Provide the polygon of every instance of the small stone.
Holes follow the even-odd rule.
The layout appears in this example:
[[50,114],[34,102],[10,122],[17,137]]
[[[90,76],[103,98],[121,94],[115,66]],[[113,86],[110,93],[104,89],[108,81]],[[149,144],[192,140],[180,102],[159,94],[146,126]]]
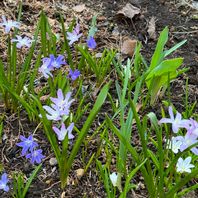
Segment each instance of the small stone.
[[50,158],[49,162],[51,166],[53,166],[57,165],[57,159],[55,158]]
[[84,169],[80,169],[82,168],[76,170],[76,174],[79,179],[84,175]]
[[96,58],[101,58],[102,57],[102,53],[98,53],[96,54],[95,55]]

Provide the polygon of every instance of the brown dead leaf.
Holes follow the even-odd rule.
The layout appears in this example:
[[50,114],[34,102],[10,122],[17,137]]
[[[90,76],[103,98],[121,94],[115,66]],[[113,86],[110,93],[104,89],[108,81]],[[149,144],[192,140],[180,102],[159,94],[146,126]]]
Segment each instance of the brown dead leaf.
[[129,55],[131,58],[133,56],[137,41],[137,40],[128,39],[124,41],[121,48],[121,53],[124,54]]
[[56,22],[56,20],[54,19],[48,18],[48,23],[49,21],[50,26],[54,26]]
[[49,93],[48,95],[41,96],[40,99],[41,102],[45,102],[49,97]]
[[86,9],[85,4],[82,4],[75,6],[72,8],[75,12],[79,13],[85,10]]
[[148,30],[147,31],[150,37],[150,38],[155,40],[156,38],[156,24],[155,26],[156,22],[156,18],[155,17],[151,17],[151,18],[148,25]]
[[137,7],[136,7],[129,3],[127,3],[125,7],[124,7],[116,13],[119,15],[123,15],[128,18],[132,19],[135,15],[140,14],[140,9]]

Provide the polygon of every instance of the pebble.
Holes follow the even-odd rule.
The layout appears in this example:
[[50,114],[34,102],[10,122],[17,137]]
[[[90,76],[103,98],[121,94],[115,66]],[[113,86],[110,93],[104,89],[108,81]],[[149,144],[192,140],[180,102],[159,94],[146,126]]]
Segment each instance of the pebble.
[[52,167],[53,166],[57,165],[57,159],[55,158],[50,158],[49,163]]

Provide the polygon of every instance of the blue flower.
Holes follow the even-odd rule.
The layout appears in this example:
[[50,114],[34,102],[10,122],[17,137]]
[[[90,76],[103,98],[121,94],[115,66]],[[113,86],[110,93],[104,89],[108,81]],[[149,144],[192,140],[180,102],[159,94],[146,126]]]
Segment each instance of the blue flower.
[[77,69],[73,71],[72,70],[71,68],[69,71],[69,73],[68,77],[69,77],[73,80],[71,81],[75,81],[80,75],[80,71]]
[[37,149],[39,150],[34,150],[30,153],[26,155],[26,158],[31,160],[29,161],[33,164],[35,164],[35,162],[38,164],[40,164],[42,159],[46,157],[42,154],[42,149]]
[[6,20],[5,16],[2,16],[2,18],[3,22],[1,24],[0,22],[0,26],[5,28],[5,33],[9,33],[12,27],[19,28],[20,24],[19,22],[10,20]]
[[19,48],[22,48],[24,46],[28,47],[28,49],[31,45],[33,41],[34,40],[32,40],[25,36],[23,39],[22,37],[17,35],[17,37],[16,35],[17,39],[13,39],[10,41],[15,42],[17,42],[17,46],[16,44],[17,48],[21,49]]
[[62,55],[58,55],[57,59],[53,54],[50,55],[51,63],[52,68],[59,68],[62,66],[60,65],[65,65],[66,63],[64,59],[64,56]]
[[91,36],[90,36],[88,40],[87,38],[87,46],[91,49],[95,49],[97,45],[94,38]]
[[8,181],[7,174],[5,173],[1,176],[0,185],[0,189],[5,190],[3,191],[8,192],[9,190],[9,186],[7,185]]
[[33,140],[33,136],[31,135],[27,138],[25,138],[25,137],[21,135],[20,138],[21,142],[16,144],[17,146],[22,147],[22,156],[23,156],[27,153],[28,149],[29,151],[33,151],[33,149],[37,146],[39,145]]

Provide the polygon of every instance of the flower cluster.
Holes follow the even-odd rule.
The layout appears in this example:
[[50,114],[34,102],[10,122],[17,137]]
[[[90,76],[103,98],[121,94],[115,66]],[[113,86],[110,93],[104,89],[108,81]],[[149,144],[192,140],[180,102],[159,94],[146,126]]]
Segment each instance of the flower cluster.
[[[6,20],[5,16],[2,16],[2,21],[4,22],[0,23],[0,27],[6,28],[5,29],[5,33],[8,34],[13,27],[19,29],[20,25],[20,22],[10,20]],[[17,39],[13,39],[10,41],[15,42],[17,43],[16,47],[17,45],[17,48],[21,49],[24,45],[25,46],[29,48],[31,45],[33,41],[34,40],[32,40],[27,37],[26,36],[22,38],[22,37],[17,35],[16,38]]]
[[20,147],[22,147],[22,156],[24,156],[27,158],[25,159],[30,159],[30,162],[33,164],[35,164],[35,162],[39,164],[41,163],[41,160],[46,156],[42,155],[42,149],[38,149],[35,147],[38,147],[38,143],[35,141],[34,140],[32,135],[31,135],[27,138],[21,135],[20,138],[21,142],[17,143],[16,145]]
[[[170,141],[169,139],[167,142],[167,148],[172,150],[175,153],[182,152],[193,145],[194,144],[198,143],[198,122],[192,119],[182,119],[182,115],[178,112],[176,112],[176,116],[174,117],[173,111],[172,107],[169,107],[169,112],[170,118],[162,118],[159,122],[160,124],[165,123],[171,123],[172,125],[172,129],[174,133],[178,133],[180,128],[183,128],[187,130],[186,134],[184,136],[180,136],[172,137]],[[190,157],[188,157],[184,160],[180,157],[176,166],[177,168],[177,172],[182,172],[180,173],[187,172],[191,172],[190,168],[192,168],[195,166],[191,164],[190,163],[192,158]],[[198,155],[198,148],[196,147],[194,147],[190,149],[195,155]]]
[[[51,56],[43,58],[42,61],[43,63],[39,69],[39,72],[42,73],[45,78],[49,78],[49,76],[53,77],[52,73],[50,73],[56,69],[59,69],[62,65],[66,65],[67,64],[65,60],[64,61],[64,56],[62,55],[58,55],[58,57],[56,57],[52,54],[49,55]],[[76,69],[77,70],[73,71],[70,69],[68,77],[72,79],[73,81],[77,79],[79,77],[80,73],[80,71]]]
[[68,133],[68,139],[71,139],[75,137],[71,134],[74,126],[74,123],[71,123],[66,129],[64,122],[68,117],[70,112],[70,107],[74,99],[71,99],[70,101],[71,93],[72,92],[68,92],[64,97],[63,93],[61,89],[58,89],[57,94],[57,98],[53,98],[53,97],[50,98],[52,102],[51,106],[44,105],[43,107],[47,112],[46,117],[47,115],[47,119],[55,121],[60,121],[61,128],[60,131],[57,127],[53,126],[53,129],[56,134],[57,134],[58,138],[60,141],[64,140],[65,137]]
[[49,54],[51,55],[48,57],[43,58],[42,60],[43,64],[42,65],[39,69],[39,72],[42,73],[45,78],[48,78],[49,76],[53,77],[52,76],[51,70],[52,71],[55,69],[59,69],[61,66],[66,64],[65,59],[64,61],[64,56],[62,55],[58,55],[57,59],[53,54]]
[[[69,40],[69,44],[70,46],[75,42],[79,40],[79,39],[82,35],[82,33],[80,33],[80,26],[77,22],[77,24],[73,31],[71,32],[67,32],[67,39]],[[88,36],[88,37],[86,41],[88,48],[93,49],[95,49],[97,45],[95,40],[93,36]]]

